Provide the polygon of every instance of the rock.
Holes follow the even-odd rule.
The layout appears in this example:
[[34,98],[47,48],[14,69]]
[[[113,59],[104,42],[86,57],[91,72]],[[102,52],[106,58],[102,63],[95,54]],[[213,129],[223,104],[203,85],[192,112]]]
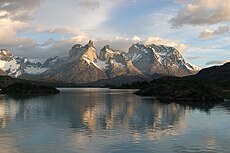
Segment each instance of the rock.
[[132,61],[133,65],[145,75],[152,74],[156,73],[161,74],[173,76],[185,76],[195,74],[199,72],[200,68],[197,67],[190,64],[185,61],[179,51],[175,48],[162,45],[155,45],[157,44],[148,45],[138,44],[138,43],[131,46],[127,55]]
[[1,68],[0,71],[0,75],[5,75],[5,73]]

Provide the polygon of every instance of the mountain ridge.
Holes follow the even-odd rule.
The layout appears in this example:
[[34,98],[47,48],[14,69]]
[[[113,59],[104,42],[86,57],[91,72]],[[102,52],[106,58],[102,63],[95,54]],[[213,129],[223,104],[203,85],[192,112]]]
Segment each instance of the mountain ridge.
[[[153,45],[134,44],[130,47],[128,52],[126,53],[111,49],[109,45],[105,45],[100,51],[98,56],[97,51],[92,41],[90,39],[89,43],[84,46],[80,44],[76,44],[70,49],[68,57],[61,58],[57,56],[48,59],[43,63],[38,62],[36,63],[30,62],[27,58],[15,57],[8,52],[6,58],[5,51],[1,53],[5,55],[0,56],[0,67],[6,74],[17,77],[21,77],[30,76],[30,78],[38,78],[43,79],[56,80],[65,82],[84,83],[88,83],[98,81],[98,80],[109,79],[119,76],[125,75],[130,76],[146,76],[154,74],[160,74],[172,76],[184,76],[196,74],[200,69],[186,62],[183,58],[179,51],[172,47],[161,45],[151,44]],[[7,67],[7,65],[13,64]],[[12,67],[16,67],[13,70]],[[34,71],[38,73],[32,72]]]

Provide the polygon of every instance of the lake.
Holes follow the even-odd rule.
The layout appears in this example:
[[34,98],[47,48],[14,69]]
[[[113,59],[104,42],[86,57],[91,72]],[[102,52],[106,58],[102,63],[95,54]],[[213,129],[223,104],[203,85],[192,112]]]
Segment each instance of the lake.
[[151,98],[137,96],[132,94],[136,90],[101,89],[84,88],[80,89],[61,89],[61,93],[56,95],[42,96],[33,97],[21,96],[12,97],[5,95],[0,95],[0,152],[3,153],[145,153],[162,152],[168,153],[172,152],[179,153],[221,153],[229,153],[230,149],[230,107],[226,106],[217,106],[209,110],[194,109],[173,103],[169,104],[165,104],[158,102]]

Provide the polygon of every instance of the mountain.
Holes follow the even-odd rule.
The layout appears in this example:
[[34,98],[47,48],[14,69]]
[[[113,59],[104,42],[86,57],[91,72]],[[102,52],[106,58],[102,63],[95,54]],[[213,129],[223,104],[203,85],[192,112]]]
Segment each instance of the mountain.
[[44,79],[58,80],[60,81],[67,82],[84,83],[96,81],[101,79],[105,79],[107,78],[105,74],[102,70],[98,65],[96,65],[94,61],[97,60],[97,54],[92,41],[90,41],[87,45],[83,46],[79,44],[73,46],[69,52],[69,57],[65,59],[62,63],[56,65],[51,69],[47,71],[42,74]]
[[128,58],[126,54],[119,52],[121,51],[116,51],[110,48],[109,45],[107,45],[103,47],[100,52],[100,56],[96,63],[97,64],[101,65],[102,62],[103,64],[108,66],[104,67],[105,72],[108,78],[112,78],[117,76],[126,75],[142,75],[142,72],[135,67],[133,66],[132,61]]
[[154,74],[177,76],[183,76],[196,74],[200,69],[186,62],[176,48],[160,45],[151,45],[135,44],[130,47],[127,53],[122,52],[118,50],[111,49],[109,45],[104,46],[100,51],[99,57],[92,41],[90,39],[89,43],[84,46],[77,44],[70,49],[68,57],[61,58],[56,56],[48,59],[44,62],[32,62],[26,58],[18,57],[13,56],[9,51],[3,50],[0,57],[0,68],[7,74],[16,77],[35,79],[55,80],[69,83],[72,82],[79,84],[84,83],[90,83],[106,79],[115,80],[111,78],[118,78],[116,80],[125,80],[122,78],[135,78],[128,81],[136,80],[139,78],[149,78],[145,76],[150,76]]
[[170,47],[162,45],[158,45],[152,44],[154,45],[133,44],[129,49],[129,51],[127,55],[132,61],[133,65],[138,69],[144,74],[151,74],[156,73],[169,75],[174,76],[185,76],[195,74],[201,69],[197,67],[190,64],[185,61],[179,51],[172,47]]
[[[42,74],[45,79],[60,80],[66,82],[84,83],[88,83],[106,79],[111,80],[116,77],[116,80],[125,80],[122,78],[128,78],[124,75],[130,76],[130,78],[135,78],[135,80],[139,77],[143,78],[150,75],[155,74],[169,75],[176,76],[183,76],[195,74],[201,69],[188,63],[184,60],[179,51],[174,48],[166,46],[160,45],[151,45],[135,44],[130,47],[128,53],[123,53],[117,50],[111,49],[109,45],[104,46],[100,51],[99,57],[95,48],[92,41],[88,41],[90,42],[84,46],[77,44],[72,47],[69,52],[69,55],[63,63],[58,64],[51,69],[47,71]],[[132,76],[138,76],[137,78]]]
[[0,74],[3,73],[10,76],[17,77],[27,74],[36,75],[40,74],[46,71],[51,68],[55,65],[63,61],[63,59],[58,57],[51,58],[47,59],[44,63],[37,61],[29,60],[28,58],[24,57],[14,56],[9,50],[3,49],[1,50],[0,51]]

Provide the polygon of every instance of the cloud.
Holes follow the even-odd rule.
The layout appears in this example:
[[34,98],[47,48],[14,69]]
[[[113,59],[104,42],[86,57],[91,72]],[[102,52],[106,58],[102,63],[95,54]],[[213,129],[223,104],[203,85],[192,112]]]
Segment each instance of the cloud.
[[94,42],[95,47],[99,50],[98,51],[104,46],[107,44],[110,45],[111,48],[117,50],[119,50],[123,52],[127,52],[129,48],[131,45],[141,41],[141,38],[137,37],[139,36],[134,36],[131,38],[119,36],[115,37],[111,39],[105,39],[97,38]]
[[228,0],[190,0],[186,1],[182,0],[176,1],[184,5],[184,8],[178,12],[176,16],[169,21],[172,25],[173,27],[177,27],[185,25],[185,24],[190,25],[201,25],[206,24],[210,25],[219,23],[223,22],[227,22],[230,21],[230,1]]
[[79,5],[86,8],[90,10],[93,10],[100,7],[100,3],[92,0],[81,0],[83,1],[79,2]]
[[[54,56],[68,56],[68,52],[71,47],[76,44],[80,44],[84,45],[88,43],[88,42],[91,38],[87,35],[76,35],[69,38],[65,38],[54,40],[56,39],[48,39],[46,42],[42,43],[34,43],[34,44],[30,46],[26,46],[25,43],[15,48],[14,49],[14,54],[16,55],[23,56],[25,55],[29,57],[36,58],[46,58]],[[111,39],[97,38],[91,39],[94,41],[94,45],[97,49],[98,53],[102,47],[108,44],[109,44],[112,49],[119,50],[123,52],[127,52],[129,48],[132,44],[139,43],[153,44],[153,43],[157,44],[161,44],[170,46],[175,47],[180,51],[184,51],[187,46],[183,44],[180,44],[178,41],[172,40],[163,39],[158,37],[150,37],[146,39],[143,42],[140,37],[136,36],[131,37],[131,38],[119,36],[118,36]]]
[[32,38],[26,37],[18,36],[19,31],[21,31],[25,29],[30,28],[30,25],[25,21],[31,19],[33,16],[34,11],[40,6],[41,2],[41,0],[32,0],[34,1],[28,0],[1,0],[0,3],[0,44],[2,48],[9,48],[7,47],[13,48],[24,45],[25,46],[32,46],[36,44],[36,43]]
[[199,56],[190,56],[188,57],[187,58],[187,59],[192,60],[196,60],[202,58]]
[[0,45],[3,46],[17,46],[23,44],[27,45],[34,44],[34,42],[31,38],[25,37],[21,37],[17,36],[17,31],[24,28],[28,27],[28,24],[18,21],[13,21],[9,19],[0,19]]
[[201,48],[202,49],[213,49],[215,47],[212,45],[206,45]]
[[188,47],[187,45],[183,44],[178,41],[175,40],[163,39],[159,37],[149,37],[143,42],[148,45],[153,44],[160,44],[170,46],[170,47],[174,47],[180,51],[185,51]]
[[230,27],[228,26],[219,26],[217,30],[214,31],[209,29],[205,29],[200,35],[199,38],[204,39],[212,38],[213,37],[217,35],[222,35],[226,33],[229,33],[230,29]]
[[230,60],[225,60],[221,61],[210,61],[205,64],[207,65],[221,65],[225,63],[230,62]]
[[53,27],[49,28],[41,26],[34,26],[36,27],[31,27],[30,29],[28,28],[24,31],[21,32],[29,32],[29,31],[42,33],[57,34],[68,34],[72,35],[85,34],[82,30],[81,32],[81,29],[76,27]]
[[39,43],[35,42],[34,45],[28,46],[24,44],[21,45],[17,47],[12,48],[13,53],[16,55],[20,56],[24,56],[26,55],[28,57],[38,59],[46,59],[50,57],[57,56],[64,57],[68,56],[68,52],[74,44],[78,43],[82,44],[86,44],[87,43],[89,39],[87,36],[81,35],[77,35],[69,38],[55,39],[53,39],[51,38],[46,41],[43,43]]
[[32,18],[33,16],[34,11],[40,6],[41,2],[41,0],[1,0],[0,5],[0,18],[6,18],[14,20],[18,20],[22,21],[27,20]]

